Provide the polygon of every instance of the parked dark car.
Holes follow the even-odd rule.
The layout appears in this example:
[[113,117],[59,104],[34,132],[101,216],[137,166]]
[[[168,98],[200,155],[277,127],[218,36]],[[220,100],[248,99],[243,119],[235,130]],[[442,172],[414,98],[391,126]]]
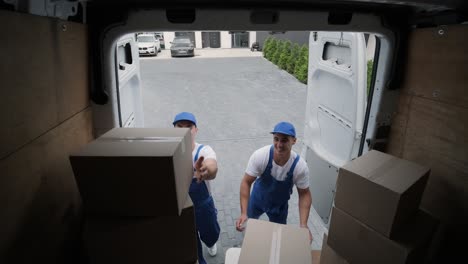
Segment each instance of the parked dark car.
[[251,50],[252,52],[256,50],[257,51],[261,51],[260,45],[259,42],[253,42],[251,48]]
[[189,38],[175,38],[171,44],[172,44],[170,49],[171,51],[171,56],[173,57],[184,56],[188,56],[193,57],[194,55],[194,45]]

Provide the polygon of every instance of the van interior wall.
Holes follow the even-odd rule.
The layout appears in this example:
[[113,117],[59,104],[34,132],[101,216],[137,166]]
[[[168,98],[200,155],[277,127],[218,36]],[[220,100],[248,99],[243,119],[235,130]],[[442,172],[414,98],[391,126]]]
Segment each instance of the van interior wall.
[[0,11],[0,31],[3,37],[0,43],[0,56],[2,60],[0,67],[0,99],[0,119],[2,126],[0,133],[0,206],[1,210],[0,241],[0,263],[72,263],[79,259],[78,255],[81,220],[81,201],[68,158],[69,154],[76,151],[93,138],[92,129],[92,119],[88,96],[88,56],[87,29],[85,25],[55,19],[5,11]]
[[422,206],[441,220],[443,230],[441,237],[443,262],[450,262],[445,257],[463,254],[466,259],[465,251],[456,251],[456,245],[462,241],[466,241],[468,233],[468,99],[468,51],[468,25],[455,25],[436,28],[414,29],[409,36],[409,47],[406,65],[405,77],[403,81],[397,114],[394,118],[387,152],[394,155],[423,164],[431,168],[431,175],[422,200]]

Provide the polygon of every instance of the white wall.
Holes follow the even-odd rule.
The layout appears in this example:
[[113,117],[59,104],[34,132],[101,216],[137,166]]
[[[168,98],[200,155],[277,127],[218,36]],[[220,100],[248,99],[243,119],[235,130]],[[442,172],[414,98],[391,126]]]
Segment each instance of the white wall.
[[256,42],[256,35],[257,37],[256,31],[253,31],[249,32],[249,47],[252,47],[252,43],[255,42]]
[[195,47],[198,48],[202,48],[202,32],[200,31],[195,31]]
[[374,34],[370,34],[369,37],[367,44],[366,51],[366,61],[373,60],[374,58],[375,51],[376,45],[376,41],[375,36]]
[[163,32],[165,44],[165,49],[170,49],[171,47],[171,43],[169,42],[172,42],[175,37],[175,32]]
[[221,44],[221,48],[231,48],[232,46],[232,37],[230,33],[229,35],[229,31],[221,31],[220,38]]

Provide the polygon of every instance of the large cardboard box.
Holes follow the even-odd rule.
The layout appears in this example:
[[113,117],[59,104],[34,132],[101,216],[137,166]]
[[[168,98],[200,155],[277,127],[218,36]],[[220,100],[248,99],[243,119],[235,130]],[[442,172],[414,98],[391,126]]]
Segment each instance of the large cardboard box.
[[84,245],[89,263],[103,263],[124,264],[137,263],[141,264],[168,263],[194,263],[198,260],[197,250],[196,229],[194,215],[194,208],[189,198],[185,208],[180,216],[170,216],[135,218],[136,217],[117,218],[113,217],[107,218],[86,217],[83,235]]
[[325,233],[323,239],[321,254],[320,263],[321,264],[348,264],[348,262],[331,248],[328,244],[327,241],[328,241],[328,237]]
[[113,130],[104,136],[90,143],[79,152],[70,156],[71,163],[83,202],[86,215],[143,216],[179,215],[188,196],[188,191],[193,175],[191,137],[189,129],[182,128],[178,129],[131,129],[121,128]]
[[352,161],[341,168],[338,176],[335,200],[335,206],[389,238],[393,238],[407,221],[412,218],[417,211],[430,173],[430,169],[409,161],[403,160],[384,153],[372,150],[366,154]]
[[279,224],[253,219],[249,219],[247,225],[245,236],[243,241],[241,253],[239,259],[239,264],[268,263],[284,263],[307,264],[311,264],[311,254],[308,230],[304,228]]
[[350,263],[360,263],[364,264],[369,263],[390,264],[413,263],[425,263],[428,246],[430,245],[432,236],[437,226],[437,221],[428,214],[423,211],[419,210],[415,217],[405,226],[397,240],[392,240],[382,235],[371,228],[360,222],[338,208],[333,207],[327,244]]

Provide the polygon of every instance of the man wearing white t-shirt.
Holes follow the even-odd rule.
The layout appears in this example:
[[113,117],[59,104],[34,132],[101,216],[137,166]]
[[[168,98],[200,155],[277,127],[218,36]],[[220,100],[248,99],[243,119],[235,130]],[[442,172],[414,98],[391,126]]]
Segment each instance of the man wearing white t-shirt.
[[215,208],[214,201],[211,195],[211,190],[210,181],[215,178],[218,170],[215,151],[209,146],[196,143],[195,138],[198,131],[195,117],[192,113],[186,112],[181,112],[175,116],[173,123],[174,127],[185,128],[190,128],[192,136],[192,151],[194,174],[189,190],[189,194],[194,205],[195,211],[195,218],[197,230],[198,258],[200,264],[207,264],[203,256],[201,241],[203,241],[208,248],[208,252],[211,256],[215,256],[217,251],[216,243],[219,238],[220,230],[219,224],[217,220],[217,209]]
[[[293,186],[296,185],[299,197],[300,226],[308,229],[307,223],[312,201],[311,194],[309,188],[309,172],[306,162],[297,154],[291,149],[296,142],[296,135],[294,126],[290,123],[286,122],[281,122],[276,125],[271,133],[273,134],[273,145],[269,145],[256,150],[251,156],[245,174],[241,183],[240,194],[241,215],[236,222],[236,229],[243,232],[245,221],[249,218],[257,219],[264,213],[266,213],[270,221],[275,223],[286,224],[288,212],[288,202],[292,193]],[[312,236],[309,229],[309,237],[312,242]],[[251,193],[250,194],[251,186],[255,182]]]

